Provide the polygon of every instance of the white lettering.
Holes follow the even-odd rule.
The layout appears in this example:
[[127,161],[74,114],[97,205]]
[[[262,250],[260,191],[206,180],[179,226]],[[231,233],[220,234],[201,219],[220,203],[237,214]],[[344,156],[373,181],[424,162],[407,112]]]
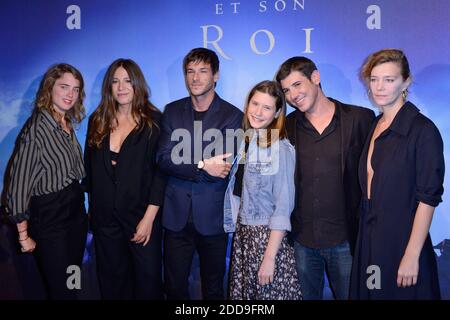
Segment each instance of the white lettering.
[[176,307],[175,312],[176,315],[202,315],[203,318],[207,317],[209,310],[210,307],[204,307],[188,306],[184,304],[180,307]]
[[267,11],[267,7],[266,5],[267,1],[260,1],[259,5],[260,7],[259,12],[265,12]]
[[300,3],[300,0],[294,0],[294,9],[292,10],[296,11],[297,9],[297,4],[303,11],[305,7],[305,0],[302,0]]
[[315,30],[313,29],[315,28],[305,28],[301,30],[304,30],[305,32],[305,51],[304,49],[303,53],[313,53],[313,51],[311,49],[311,31]]
[[366,25],[369,30],[380,29],[381,29],[381,10],[379,6],[375,5],[371,5],[367,8],[366,13],[368,14],[372,14],[367,18]]
[[[275,3],[275,9],[279,12],[284,11],[286,7],[286,2],[282,0],[277,0]],[[280,4],[280,2],[282,6],[280,9],[278,5]]]
[[213,128],[209,128],[211,129],[206,130],[203,136],[203,140],[206,141],[213,141],[207,146],[206,146],[203,152],[203,159],[207,159],[224,153],[223,150],[224,145],[223,142],[223,136],[221,131],[217,129]]
[[190,132],[186,129],[180,128],[173,131],[171,137],[171,141],[182,141],[176,145],[172,149],[171,154],[171,158],[172,162],[176,165],[183,164],[190,164],[191,160],[191,137]]
[[71,275],[66,279],[66,285],[69,290],[77,289],[81,289],[81,271],[79,266],[75,265],[71,265],[67,267],[66,272],[66,273]]
[[237,8],[238,5],[240,5],[240,2],[236,2],[229,4],[231,5],[235,8],[234,9],[233,13],[236,14],[238,13]]
[[371,265],[367,267],[367,271],[366,272],[368,275],[371,274],[368,278],[366,282],[367,288],[370,290],[377,289],[381,289],[381,271],[379,266],[375,265]]
[[[250,45],[253,52],[259,55],[263,55],[267,54],[271,52],[275,44],[275,39],[273,35],[270,31],[263,29],[262,29],[253,33],[250,39]],[[258,33],[263,33],[267,35],[269,42],[269,48],[265,51],[264,52],[257,49],[256,46],[255,39],[257,34],[260,34]]]
[[71,5],[67,7],[66,13],[71,15],[67,18],[66,23],[66,27],[70,30],[79,29],[77,30],[81,29],[81,10],[79,6],[75,5]]
[[[223,36],[223,31],[219,26],[215,25],[206,25],[201,27],[203,30],[203,47],[206,48],[208,47],[208,44],[211,44],[222,57],[228,60],[232,59],[226,55],[223,51],[218,44],[218,43]],[[217,30],[217,32],[218,36],[217,36],[216,40],[208,40],[208,30],[209,28],[213,28]]]
[[223,13],[223,4],[219,3],[217,3],[216,6],[216,15],[222,15]]
[[[285,11],[286,7],[288,6],[288,2],[285,0],[278,0],[273,3],[273,5],[274,9],[279,12]],[[299,9],[304,10],[305,8],[305,0],[293,0],[293,5],[292,10],[294,11],[298,11]],[[267,12],[267,0],[263,0],[259,2],[259,12]]]

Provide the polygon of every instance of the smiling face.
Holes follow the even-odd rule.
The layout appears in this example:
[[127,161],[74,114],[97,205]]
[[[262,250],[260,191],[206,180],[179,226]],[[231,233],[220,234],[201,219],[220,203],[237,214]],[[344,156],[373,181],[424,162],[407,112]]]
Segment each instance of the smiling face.
[[121,66],[116,69],[114,73],[112,83],[112,95],[119,105],[120,106],[130,106],[132,103],[134,95],[134,91],[131,80],[129,76],[127,71]]
[[267,93],[256,91],[251,98],[248,104],[247,108],[246,115],[250,124],[252,128],[257,129],[264,129],[268,127],[272,122],[280,114],[276,110],[276,99],[272,96]]
[[209,64],[202,61],[195,61],[187,64],[186,68],[186,72],[185,79],[191,96],[197,97],[206,96],[214,92],[215,83],[219,78],[218,72],[214,75],[211,68]]
[[63,115],[72,108],[79,98],[80,88],[80,82],[75,78],[73,74],[67,72],[63,74],[63,76],[57,79],[54,84],[52,90],[52,103],[54,110]]
[[280,81],[286,100],[291,106],[303,112],[313,112],[315,104],[318,96],[320,80],[320,75],[316,69],[311,75],[311,79],[309,79],[300,72],[298,71],[292,71],[287,77]]
[[369,86],[374,103],[382,108],[386,108],[403,105],[404,101],[402,95],[402,91],[406,90],[410,83],[410,79],[403,80],[400,67],[397,63],[391,62],[386,62],[373,67],[369,80]]

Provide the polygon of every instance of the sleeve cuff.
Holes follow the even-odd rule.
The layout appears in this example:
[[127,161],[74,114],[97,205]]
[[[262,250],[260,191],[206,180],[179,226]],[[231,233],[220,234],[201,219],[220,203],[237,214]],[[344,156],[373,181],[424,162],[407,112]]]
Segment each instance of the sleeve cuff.
[[417,201],[422,202],[433,207],[437,207],[440,202],[442,202],[442,200],[441,196],[434,196],[418,192],[416,195],[416,197]]
[[269,229],[274,230],[280,230],[291,231],[291,227],[290,218],[286,216],[273,216],[270,218],[269,225]]
[[15,224],[17,224],[23,221],[28,220],[29,220],[30,217],[28,212],[23,212],[25,213],[20,213],[13,215],[8,215],[8,217],[9,221]]

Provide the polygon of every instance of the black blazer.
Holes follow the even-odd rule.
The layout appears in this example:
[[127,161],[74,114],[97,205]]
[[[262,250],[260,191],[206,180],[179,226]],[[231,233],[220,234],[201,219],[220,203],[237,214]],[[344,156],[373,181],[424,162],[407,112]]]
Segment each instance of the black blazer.
[[[88,146],[86,139],[85,156],[86,177],[83,182],[86,191],[89,195],[89,209],[92,219],[92,225],[94,229],[102,225],[106,225],[115,217],[128,233],[131,238],[137,225],[144,215],[147,207],[150,204],[161,206],[163,202],[165,183],[164,177],[157,169],[155,158],[157,145],[160,133],[161,114],[155,111],[151,114],[156,124],[150,129],[147,125],[140,131],[132,131],[124,141],[119,154],[114,175],[111,161],[109,144],[110,136],[106,136],[99,149]],[[91,124],[89,120],[88,133]]]
[[[373,111],[366,108],[344,104],[336,100],[329,98],[340,111],[341,144],[341,168],[344,186],[348,236],[349,241],[352,253],[354,250],[358,229],[359,217],[359,206],[361,199],[361,191],[358,178],[358,172],[359,160],[366,140],[375,116]],[[298,151],[301,146],[301,141],[296,141],[296,124],[300,111],[296,110],[287,116],[286,126],[289,139]],[[292,232],[295,233],[298,228],[298,222],[295,217],[295,209],[291,216],[292,224]],[[297,202],[297,191],[296,193],[296,204]]]
[[[194,159],[194,147],[195,143],[201,143],[201,152],[213,142],[204,139],[194,142],[194,115],[191,98],[187,97],[171,103],[166,106],[163,115],[161,128],[162,130],[158,153],[158,165],[167,177],[167,185],[162,218],[163,226],[172,231],[181,231],[187,223],[191,208],[194,226],[201,235],[215,235],[224,233],[223,224],[223,217],[224,195],[229,180],[210,176],[206,171],[197,169],[198,160]],[[202,134],[209,129],[215,129],[225,137],[228,129],[240,129],[242,121],[242,111],[221,98],[216,94],[214,99],[202,122]],[[172,140],[172,134],[176,129],[181,129],[189,133],[190,140],[184,142],[191,147],[190,163],[176,164],[172,161],[172,151],[180,142]],[[225,152],[226,138],[222,141],[224,145],[222,152]]]

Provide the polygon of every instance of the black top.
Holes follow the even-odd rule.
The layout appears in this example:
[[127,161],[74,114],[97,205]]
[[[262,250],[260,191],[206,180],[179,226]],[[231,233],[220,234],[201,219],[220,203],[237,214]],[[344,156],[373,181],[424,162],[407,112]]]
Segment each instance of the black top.
[[116,181],[116,167],[119,156],[119,153],[114,151],[110,150],[110,155],[112,163],[112,176],[114,181]]
[[[243,196],[242,195],[243,178],[244,176],[245,163],[238,163],[238,168],[235,174],[235,183],[234,185],[233,194],[239,197]],[[249,146],[249,142],[245,141],[245,147],[244,145],[245,155],[246,155],[248,151]],[[248,160],[244,157],[246,162]]]
[[11,159],[12,163],[8,173],[9,181],[5,186],[7,193],[6,197],[7,211],[12,221],[16,223],[29,219],[29,203],[32,196],[38,196],[60,191],[75,181],[82,179],[85,174],[81,148],[73,131],[69,134],[63,130],[61,125],[45,110],[34,111],[32,116],[26,122],[16,142],[15,148]]
[[335,112],[330,123],[320,135],[303,113],[297,122],[297,136],[301,141],[296,164],[299,189],[296,206],[298,208],[295,213],[299,222],[300,227],[296,240],[303,245],[312,248],[326,248],[335,246],[347,240],[344,192],[343,187],[340,162],[341,158],[341,139],[339,119],[341,114],[339,108],[335,108]]
[[86,145],[85,152],[86,178],[84,182],[87,191],[90,195],[89,210],[92,215],[93,227],[110,223],[112,218],[116,218],[131,238],[137,225],[142,218],[149,204],[161,206],[163,201],[165,186],[165,179],[158,169],[155,161],[157,145],[160,133],[160,123],[161,113],[154,111],[152,115],[156,123],[152,128],[145,126],[141,131],[134,130],[125,138],[113,170],[110,147],[110,135],[106,136],[99,149]]
[[[373,111],[366,108],[344,104],[332,98],[328,98],[336,107],[340,111],[339,120],[339,130],[341,134],[341,143],[340,164],[341,174],[345,199],[345,208],[348,236],[350,247],[353,253],[356,238],[358,223],[359,207],[361,199],[361,192],[358,179],[358,166],[360,155],[369,132],[371,124],[375,116]],[[298,159],[302,143],[302,139],[297,139],[296,123],[300,120],[302,113],[298,110],[296,110],[288,115],[286,121],[286,128],[290,142],[295,146],[296,152],[296,158]],[[301,228],[301,225],[297,218],[296,212],[298,208],[294,208],[294,212],[291,216],[292,228],[292,234],[294,238]],[[301,190],[296,177],[296,200]]]
[[[119,154],[120,153],[110,150],[110,153],[111,161],[116,162],[116,165],[118,160]],[[115,164],[111,164],[114,166],[115,166]]]
[[194,121],[202,121],[204,118],[206,114],[209,109],[205,111],[196,111],[194,108],[193,112],[194,110]]

